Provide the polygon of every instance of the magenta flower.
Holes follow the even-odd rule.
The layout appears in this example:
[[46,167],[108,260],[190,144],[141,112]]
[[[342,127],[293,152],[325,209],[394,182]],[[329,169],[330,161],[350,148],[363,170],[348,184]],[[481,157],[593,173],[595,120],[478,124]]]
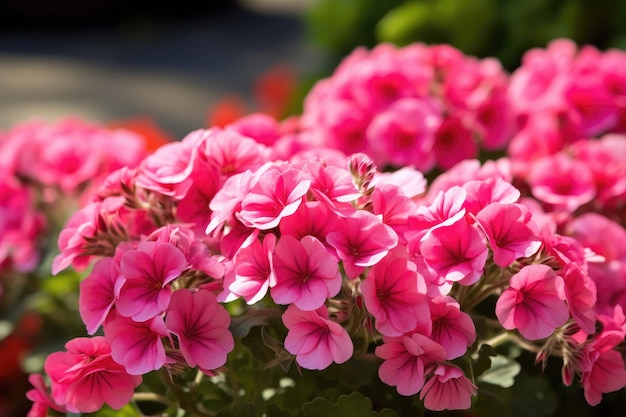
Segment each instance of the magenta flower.
[[475,158],[478,152],[478,147],[474,138],[474,133],[468,123],[464,123],[459,117],[448,116],[438,127],[433,145],[433,153],[436,157],[436,162],[437,166],[445,170],[449,169],[458,163],[463,160]]
[[520,191],[508,182],[500,178],[488,178],[484,180],[475,180],[469,181],[462,186],[466,191],[466,200],[464,206],[468,212],[475,215],[488,205],[494,202],[499,202],[505,204],[517,203],[521,195]]
[[45,371],[51,380],[51,391],[52,399],[59,405],[74,413],[86,413],[98,411],[105,403],[114,409],[120,409],[131,401],[135,388],[141,383],[142,377],[128,374],[123,366],[114,361],[111,356],[111,350],[104,337],[99,336],[91,338],[77,338],[70,341],[65,345],[67,352],[54,352],[47,357],[44,366]]
[[52,399],[43,377],[41,374],[30,374],[28,380],[33,387],[33,388],[26,392],[26,397],[34,403],[26,417],[48,417],[48,409],[51,408],[62,413],[66,413],[68,411],[64,407],[60,406]]
[[319,201],[305,201],[294,214],[283,219],[279,225],[281,235],[290,235],[299,240],[308,235],[313,236],[326,245],[326,237],[330,231],[336,230],[338,219],[337,215],[329,209],[327,205]]
[[582,374],[581,381],[584,391],[585,398],[588,403],[593,406],[598,405],[602,399],[602,394],[617,391],[624,388],[626,384],[626,371],[622,355],[617,350],[608,350],[600,352],[598,351],[591,353],[591,367]]
[[414,395],[421,390],[425,382],[425,370],[433,364],[445,360],[446,352],[443,347],[426,336],[419,333],[414,333],[396,337],[383,337],[384,343],[375,349],[375,355],[383,360],[378,372],[380,379],[388,385],[395,386],[399,394],[406,396]]
[[127,317],[120,316],[104,325],[104,333],[107,341],[111,347],[112,358],[118,363],[124,366],[127,372],[132,375],[142,375],[154,370],[160,369],[166,362],[165,350],[161,339],[170,335],[161,317],[155,317],[143,322],[137,322]]
[[393,229],[383,223],[379,217],[368,212],[360,210],[345,218],[339,224],[337,230],[327,234],[327,242],[336,250],[339,257],[343,262],[348,277],[353,278],[360,274],[365,267],[374,265],[387,255],[388,251],[398,245],[398,238]]
[[545,157],[534,163],[528,177],[528,181],[530,185],[532,194],[539,200],[560,209],[573,212],[582,205],[591,201],[596,195],[596,189],[593,174],[586,162],[570,158],[562,153]]
[[464,207],[466,193],[464,189],[458,186],[452,186],[445,191],[440,191],[430,206],[418,206],[417,215],[409,219],[411,229],[405,233],[405,237],[410,241],[419,241],[427,238],[434,228],[448,225],[456,222],[465,216],[466,211]]
[[532,220],[530,211],[524,206],[520,204],[504,204],[496,202],[488,205],[479,212],[476,217],[488,240],[493,253],[493,257],[495,264],[501,267],[506,267],[510,265],[517,259],[523,257],[529,257],[536,253],[541,246],[541,242],[536,225]]
[[342,206],[348,205],[348,209],[353,208],[348,203],[359,198],[361,195],[354,183],[349,171],[335,166],[326,166],[319,162],[310,162],[303,167],[303,171],[309,175],[312,180],[310,190],[317,199],[327,204],[329,208],[334,211],[341,211]]
[[474,323],[469,315],[461,311],[459,303],[451,297],[447,296],[440,296],[432,299],[430,305],[430,309],[432,321],[432,329],[431,338],[445,348],[447,353],[447,359],[451,360],[462,356],[467,352],[467,347],[472,345],[476,338],[476,333]]
[[79,304],[79,311],[82,319],[86,326],[88,334],[93,335],[105,321],[114,305],[124,281],[119,267],[112,258],[101,258],[94,266],[90,274],[80,283]]
[[271,261],[273,252],[276,245],[276,236],[272,234],[267,234],[262,243],[256,238],[251,245],[240,249],[235,256],[234,260],[235,272],[234,281],[229,283],[228,289],[235,297],[243,297],[248,304],[254,304],[263,298],[268,291],[270,286],[276,285],[276,277],[273,270]]
[[121,257],[121,271],[125,281],[121,288],[116,304],[117,310],[121,315],[132,318],[137,321],[145,321],[163,312],[168,306],[171,295],[171,290],[168,284],[181,275],[184,270],[188,268],[188,264],[184,254],[173,244],[157,241],[139,242],[137,250],[128,250]]
[[418,328],[425,333],[429,333],[431,328],[430,313],[426,297],[418,291],[417,267],[414,263],[408,260],[408,254],[398,249],[390,252],[390,254],[370,269],[367,278],[361,283],[361,290],[366,309],[374,317],[376,329],[382,334],[388,336],[398,336],[413,331]]
[[564,288],[566,297],[566,301],[570,311],[571,316],[583,331],[589,334],[595,333],[596,329],[596,313],[594,309],[597,299],[597,289],[595,284],[581,266],[575,263],[570,263],[565,265],[562,269],[558,271],[558,275],[562,277],[564,281]]
[[434,371],[433,375],[428,379],[420,393],[420,400],[423,400],[425,408],[435,411],[448,410],[462,410],[470,408],[471,404],[471,397],[477,394],[478,388],[465,376],[461,370],[455,366],[444,364],[440,364]]
[[530,340],[536,340],[545,338],[551,335],[555,329],[563,325],[569,317],[569,311],[564,301],[565,297],[563,279],[557,275],[549,266],[538,264],[532,264],[524,267],[510,279],[510,286],[500,296],[496,304],[496,315],[499,321],[505,329],[510,330],[516,329],[526,338]]
[[289,168],[284,169],[279,166],[273,166],[261,174],[257,181],[244,197],[241,203],[240,219],[248,226],[263,230],[267,230],[278,226],[282,218],[293,214],[302,202],[303,198],[309,190],[311,182],[300,170]]
[[273,265],[276,278],[276,285],[270,290],[273,300],[279,304],[287,304],[294,303],[299,309],[307,311],[315,310],[323,305],[327,298],[331,298],[339,293],[342,283],[342,278],[338,268],[337,260],[330,255],[322,243],[314,237],[306,236],[299,240],[286,234],[280,238],[273,254]]
[[372,210],[374,214],[381,215],[383,223],[391,227],[397,234],[401,243],[407,242],[403,235],[409,228],[409,219],[417,210],[417,204],[407,196],[399,186],[383,183],[376,186],[371,194]]
[[327,307],[323,306],[313,311],[304,311],[292,304],[283,315],[282,320],[288,330],[284,345],[287,351],[296,356],[296,362],[305,369],[322,370],[328,367],[333,362],[339,364],[346,362],[352,356],[354,348],[350,337],[345,329],[339,324],[329,319]]
[[222,130],[214,128],[207,131],[208,135],[200,150],[200,154],[207,159],[208,163],[215,168],[223,175],[230,176],[249,170],[254,170],[258,168],[266,161],[268,154],[268,149],[253,139],[231,129],[227,130]]
[[420,251],[426,263],[435,275],[444,276],[446,281],[459,282],[464,285],[471,285],[478,281],[482,274],[487,260],[489,250],[480,232],[473,226],[468,224],[465,218],[461,219],[449,225],[434,228],[429,235],[421,242]]
[[165,319],[167,327],[178,339],[180,352],[190,367],[199,367],[203,372],[207,373],[224,365],[227,359],[227,354],[234,349],[234,339],[228,328],[230,324],[230,316],[224,308],[218,304],[215,296],[212,292],[205,290],[200,290],[195,293],[186,289],[181,289],[173,292],[171,302]]

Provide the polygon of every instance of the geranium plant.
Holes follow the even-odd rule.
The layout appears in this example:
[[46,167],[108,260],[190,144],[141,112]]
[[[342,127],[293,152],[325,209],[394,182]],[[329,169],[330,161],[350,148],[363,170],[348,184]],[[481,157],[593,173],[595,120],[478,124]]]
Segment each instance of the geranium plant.
[[[625,191],[607,180],[591,191],[570,181],[576,171],[569,153],[557,168],[517,170],[521,154],[480,162],[479,151],[502,149],[530,116],[520,114],[521,101],[496,61],[471,59],[451,47],[416,44],[402,49],[383,44],[372,51],[356,50],[330,79],[322,80],[307,97],[302,118],[283,122],[255,114],[225,127],[195,130],[180,141],[162,146],[135,167],[113,171],[88,204],[74,214],[59,237],[60,252],[51,266],[54,274],[70,267],[87,272],[80,285],[79,312],[89,336],[75,338],[45,360],[45,375],[32,374],[32,416],[62,413],[109,413],[111,408],[126,415],[271,416],[411,416],[446,410],[513,415],[553,415],[560,406],[556,386],[581,385],[577,390],[592,407],[626,385],[624,360],[626,231],[619,220],[608,218],[604,208],[623,207]],[[615,128],[605,115],[570,141],[583,161],[591,136]],[[586,205],[604,192],[611,206]],[[543,378],[554,368],[560,381]],[[624,143],[626,137],[613,135],[611,143]],[[614,105],[622,111],[626,103],[616,98]],[[606,177],[594,177],[590,168],[589,184]],[[556,124],[570,133],[569,124]],[[513,73],[512,82],[525,77]]]

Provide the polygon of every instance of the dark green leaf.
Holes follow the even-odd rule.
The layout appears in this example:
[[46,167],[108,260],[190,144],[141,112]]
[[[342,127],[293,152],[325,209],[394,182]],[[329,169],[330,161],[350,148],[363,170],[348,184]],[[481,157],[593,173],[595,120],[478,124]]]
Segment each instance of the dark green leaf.
[[490,368],[492,363],[491,358],[497,356],[497,352],[491,346],[487,344],[482,344],[478,352],[478,357],[474,360],[473,367],[474,377],[479,377]]
[[347,395],[343,395],[339,397],[336,404],[332,404],[324,398],[317,398],[312,402],[304,404],[303,409],[305,417],[399,417],[393,410],[387,409],[377,412],[372,411],[372,404],[369,398],[357,392]]

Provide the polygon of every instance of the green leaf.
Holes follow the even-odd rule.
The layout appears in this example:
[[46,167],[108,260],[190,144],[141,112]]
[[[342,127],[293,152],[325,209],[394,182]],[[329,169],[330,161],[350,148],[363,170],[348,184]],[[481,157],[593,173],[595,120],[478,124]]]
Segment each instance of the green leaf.
[[484,382],[499,386],[506,388],[512,387],[515,381],[515,376],[521,371],[521,365],[517,362],[511,359],[501,355],[496,355],[491,361],[491,367],[481,375],[478,379],[479,382]]
[[106,405],[102,408],[96,412],[92,413],[83,413],[82,416],[85,417],[89,416],[92,417],[141,417],[141,416],[137,409],[133,405],[132,403],[127,404],[119,410],[115,410]]
[[324,398],[317,398],[312,402],[304,404],[303,409],[305,417],[399,417],[392,409],[385,409],[379,412],[372,411],[372,403],[369,398],[357,392],[347,395],[343,395],[339,397],[336,404],[332,404]]

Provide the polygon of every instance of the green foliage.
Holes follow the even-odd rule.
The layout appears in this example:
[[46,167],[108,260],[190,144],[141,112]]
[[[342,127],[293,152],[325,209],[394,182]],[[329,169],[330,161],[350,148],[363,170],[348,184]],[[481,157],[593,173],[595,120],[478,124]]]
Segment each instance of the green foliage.
[[508,388],[514,385],[516,375],[518,375],[521,369],[521,365],[513,359],[501,355],[497,355],[491,359],[491,367],[483,373],[478,379],[479,382],[483,382],[498,386],[505,388]]
[[359,393],[355,392],[349,395],[344,395],[340,396],[335,404],[332,404],[327,400],[323,398],[318,398],[312,402],[303,405],[304,416],[309,417],[395,417],[399,416],[393,410],[387,409],[377,412],[372,411],[372,402],[366,397]]
[[305,18],[309,33],[314,42],[341,56],[358,46],[370,47],[380,42],[390,42],[400,45],[418,41],[429,43],[447,43],[460,49],[467,54],[483,57],[492,56],[498,58],[511,71],[519,65],[523,53],[533,47],[543,47],[551,40],[558,37],[567,37],[581,44],[592,44],[602,49],[613,47],[626,47],[626,27],[623,23],[626,16],[626,2],[610,0],[413,0],[397,1],[345,0],[318,0]]

